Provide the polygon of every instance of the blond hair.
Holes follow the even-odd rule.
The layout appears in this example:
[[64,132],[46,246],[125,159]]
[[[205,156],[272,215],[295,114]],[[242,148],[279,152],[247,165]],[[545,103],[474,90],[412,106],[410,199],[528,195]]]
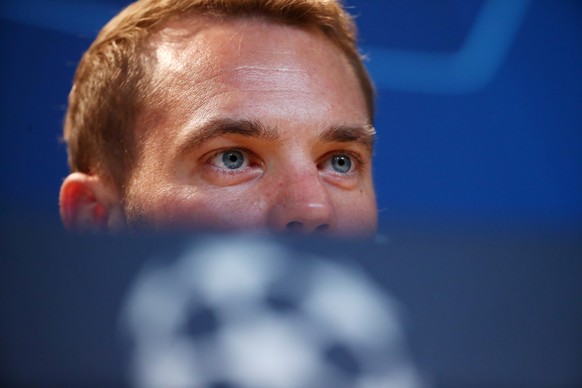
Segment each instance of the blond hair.
[[257,15],[286,24],[317,28],[342,50],[351,64],[359,80],[366,100],[371,123],[374,115],[374,91],[356,44],[356,28],[351,16],[342,8],[341,0],[139,0],[126,8],[103,27],[96,39],[82,58],[76,72],[72,89],[69,96],[69,105],[65,120],[64,137],[67,143],[71,171],[102,174],[109,177],[119,188],[123,189],[129,173],[134,167],[136,155],[136,144],[133,130],[137,116],[144,107],[150,79],[147,73],[147,39],[171,18],[186,14],[217,16],[238,16]]

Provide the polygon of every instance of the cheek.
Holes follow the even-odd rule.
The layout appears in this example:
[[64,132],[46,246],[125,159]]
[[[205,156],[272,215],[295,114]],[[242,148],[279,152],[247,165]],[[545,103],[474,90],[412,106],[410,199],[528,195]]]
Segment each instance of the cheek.
[[186,206],[194,212],[198,211],[198,219],[202,224],[220,229],[243,229],[247,228],[251,229],[262,228],[266,226],[266,206],[262,195],[255,190],[241,190],[238,188],[227,189],[224,188],[204,193],[194,202],[186,202]]
[[364,234],[362,235],[374,234],[377,230],[377,207],[374,192],[373,190],[358,189],[348,193],[344,192],[338,193],[334,196],[334,203],[336,211],[338,233],[344,233],[357,235]]
[[265,209],[265,202],[261,196],[252,190],[243,192],[238,188],[234,188],[198,191],[192,186],[185,186],[181,187],[174,187],[155,193],[150,193],[133,199],[138,206],[140,223],[156,228],[172,227],[189,228],[201,227],[219,230],[241,229],[250,228],[254,229],[264,227],[266,222]]

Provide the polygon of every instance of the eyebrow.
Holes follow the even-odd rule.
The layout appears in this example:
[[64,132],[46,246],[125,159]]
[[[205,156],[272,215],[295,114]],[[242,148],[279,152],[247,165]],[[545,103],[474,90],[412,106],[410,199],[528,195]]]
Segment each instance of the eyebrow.
[[[219,118],[208,122],[186,136],[184,140],[180,141],[178,148],[180,154],[196,148],[208,141],[224,135],[237,135],[271,141],[275,141],[281,138],[280,130],[275,127],[267,127],[255,120]],[[374,127],[370,125],[359,126],[337,125],[332,125],[318,135],[318,140],[328,142],[338,142],[345,143],[354,142],[359,143],[369,149],[373,148],[376,133]]]
[[275,128],[270,128],[266,127],[257,121],[251,120],[215,119],[203,125],[188,135],[184,140],[180,142],[179,148],[179,152],[182,153],[198,147],[204,143],[215,138],[225,135],[236,135],[274,141],[280,137],[279,131]]
[[356,126],[333,125],[318,135],[319,140],[333,142],[340,142],[345,143],[352,142],[359,143],[371,150],[373,147],[376,135],[375,129],[372,125]]

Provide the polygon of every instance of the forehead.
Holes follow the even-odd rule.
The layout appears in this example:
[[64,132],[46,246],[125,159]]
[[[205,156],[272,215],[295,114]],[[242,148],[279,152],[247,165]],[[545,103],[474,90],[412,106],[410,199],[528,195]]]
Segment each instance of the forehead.
[[288,119],[290,115],[307,120],[318,120],[332,123],[339,121],[357,121],[357,125],[369,121],[362,90],[352,68],[343,52],[320,31],[312,28],[285,25],[259,17],[231,18],[216,18],[193,16],[173,20],[165,25],[152,39],[155,62],[153,69],[152,96],[163,105],[160,113],[183,124],[189,120],[207,120],[218,114],[255,119]]
[[[297,65],[304,58],[308,57],[316,61],[327,58],[331,62],[340,62],[347,65],[345,55],[318,30],[311,27],[290,26],[262,17],[228,17],[190,16],[172,20],[152,38],[158,70],[162,72],[180,72],[202,65],[207,71],[227,69],[238,62],[256,62],[276,66],[282,64]],[[209,63],[215,65],[208,68]],[[265,62],[265,57],[270,59]]]

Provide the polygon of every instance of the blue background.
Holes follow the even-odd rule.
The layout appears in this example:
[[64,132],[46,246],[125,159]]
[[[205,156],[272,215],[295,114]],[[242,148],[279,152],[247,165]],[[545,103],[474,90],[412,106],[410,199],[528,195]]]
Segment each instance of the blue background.
[[[577,0],[394,0],[350,1],[351,12],[357,15],[362,51],[369,56],[368,66],[378,88],[377,121],[378,139],[374,167],[382,226],[454,223],[458,225],[506,225],[581,230],[582,212],[582,2]],[[125,1],[3,0],[0,4],[0,171],[1,177],[0,208],[2,221],[58,224],[58,189],[67,172],[65,145],[60,140],[67,98],[76,64],[102,25],[129,2]]]

